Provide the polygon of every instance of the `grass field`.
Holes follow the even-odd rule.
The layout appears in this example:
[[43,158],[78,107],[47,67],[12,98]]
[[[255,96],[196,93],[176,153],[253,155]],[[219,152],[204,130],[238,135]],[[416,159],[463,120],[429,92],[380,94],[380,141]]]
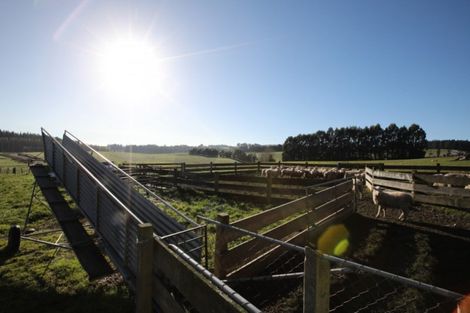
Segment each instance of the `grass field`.
[[183,162],[190,163],[208,163],[212,162],[217,163],[230,163],[235,161],[227,158],[212,158],[200,156],[190,155],[187,153],[172,153],[160,154],[138,153],[116,152],[100,152],[107,158],[118,164],[126,162],[127,163],[179,163]]
[[[141,153],[110,152],[102,152],[102,154],[117,164],[125,162],[132,163],[178,163],[182,162],[191,163],[199,163],[199,164],[212,162],[217,163],[229,163],[236,162],[232,159],[222,158],[211,158],[200,156],[193,156],[186,153],[151,154]],[[433,158],[407,159],[397,160],[368,160],[346,161],[307,161],[311,163],[326,164],[349,163],[383,163],[387,165],[430,165],[434,166],[438,163],[442,166],[470,166],[470,160],[464,160],[462,161],[456,160],[456,157],[435,157]],[[269,152],[276,162],[282,161],[282,152]],[[0,166],[6,166],[13,161],[0,156]],[[259,157],[267,153],[255,153]],[[297,163],[304,164],[306,161],[298,161]],[[39,153],[29,153],[37,156]],[[42,157],[42,154],[38,155]]]

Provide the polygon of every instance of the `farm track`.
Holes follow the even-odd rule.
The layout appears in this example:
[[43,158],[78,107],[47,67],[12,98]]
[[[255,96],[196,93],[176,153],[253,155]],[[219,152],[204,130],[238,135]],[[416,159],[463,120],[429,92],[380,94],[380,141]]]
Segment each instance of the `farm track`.
[[[429,206],[421,206],[412,211],[406,222],[399,222],[397,218],[399,213],[387,211],[387,219],[375,219],[376,209],[370,198],[366,198],[358,203],[358,212],[346,221],[345,225],[350,232],[350,249],[347,257],[357,262],[465,294],[470,293],[470,269],[468,261],[470,260],[470,214]],[[244,285],[243,290],[247,297],[253,296],[252,300],[267,312],[302,312],[302,279],[297,280],[256,283]],[[331,299],[331,307],[335,307],[353,295],[350,290],[354,289],[354,295],[381,281],[377,278],[360,274],[351,274],[339,279],[332,279],[332,293],[346,287],[341,297]],[[412,297],[413,292],[393,283],[386,282],[377,289],[369,291],[366,300],[373,301],[388,292],[394,293],[386,300],[389,309]],[[430,294],[418,295],[418,299],[398,312],[420,312],[436,303],[436,298]],[[361,303],[350,303],[348,307],[340,308],[334,312],[351,312],[363,305],[364,298]],[[291,271],[284,265],[282,270],[272,270],[272,274]],[[386,311],[386,307],[375,308],[374,312]],[[264,295],[268,295],[268,300],[257,302]],[[300,266],[293,271],[302,271],[304,266]],[[441,307],[451,313],[451,307]]]

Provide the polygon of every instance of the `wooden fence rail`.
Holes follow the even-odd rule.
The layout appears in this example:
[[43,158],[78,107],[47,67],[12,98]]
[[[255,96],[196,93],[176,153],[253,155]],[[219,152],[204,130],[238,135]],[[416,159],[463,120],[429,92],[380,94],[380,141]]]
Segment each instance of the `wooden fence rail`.
[[[273,238],[283,240],[290,243],[302,245],[306,243],[309,225],[314,227],[314,234],[317,234],[332,223],[340,221],[351,214],[354,210],[355,196],[352,190],[353,182],[349,180],[337,185],[259,213],[231,223],[227,214],[220,214],[218,218],[219,222],[249,231],[257,232],[261,230],[261,234]],[[238,231],[223,227],[216,226],[216,242],[214,263],[216,276],[223,278],[228,277],[232,278],[249,276],[261,271],[267,263],[282,252],[281,248],[272,243],[255,238],[238,244],[233,247],[228,248],[232,242],[238,239],[244,235]],[[282,224],[270,228],[271,225],[278,223]]]
[[[470,190],[462,188],[463,186],[470,185],[470,177],[460,176],[447,176],[427,174],[405,173],[390,172],[375,170],[366,167],[366,184],[370,190],[375,186],[408,192],[412,194],[415,202],[445,206],[454,207],[467,210],[470,209]],[[438,187],[434,184],[440,184]]]
[[470,166],[444,166],[439,163],[435,165],[392,165],[381,163],[367,163],[335,162],[329,163],[307,162],[271,162],[241,163],[237,162],[231,163],[216,163],[194,164],[188,164],[183,162],[181,163],[126,163],[119,165],[123,168],[131,170],[141,168],[149,168],[172,171],[173,169],[177,169],[177,171],[183,173],[187,172],[202,173],[224,172],[225,173],[252,172],[259,172],[264,168],[276,166],[329,167],[352,169],[363,169],[366,167],[382,170],[420,171],[440,173],[440,172],[461,171],[470,171]]

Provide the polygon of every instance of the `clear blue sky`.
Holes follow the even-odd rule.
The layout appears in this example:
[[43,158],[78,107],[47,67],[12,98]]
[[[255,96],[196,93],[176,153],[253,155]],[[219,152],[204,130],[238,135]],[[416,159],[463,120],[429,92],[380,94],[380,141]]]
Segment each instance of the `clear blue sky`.
[[59,136],[65,128],[90,143],[233,144],[239,142],[282,143],[287,136],[341,126],[363,126],[379,123],[384,127],[393,121],[400,126],[418,122],[427,132],[428,139],[470,139],[470,0],[339,1],[157,1],[25,0],[21,1],[0,1],[0,34],[1,42],[0,75],[0,129],[37,133],[42,126]]

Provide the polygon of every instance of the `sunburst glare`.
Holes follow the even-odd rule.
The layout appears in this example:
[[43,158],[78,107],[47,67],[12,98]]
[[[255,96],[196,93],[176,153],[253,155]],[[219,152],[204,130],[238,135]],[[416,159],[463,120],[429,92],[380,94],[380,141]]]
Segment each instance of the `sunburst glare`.
[[160,66],[155,47],[146,40],[138,38],[132,35],[127,36],[115,39],[105,42],[97,50],[97,63],[96,67],[101,87],[107,92],[114,96],[126,100],[143,100],[148,99],[157,94],[163,75],[163,68]]

